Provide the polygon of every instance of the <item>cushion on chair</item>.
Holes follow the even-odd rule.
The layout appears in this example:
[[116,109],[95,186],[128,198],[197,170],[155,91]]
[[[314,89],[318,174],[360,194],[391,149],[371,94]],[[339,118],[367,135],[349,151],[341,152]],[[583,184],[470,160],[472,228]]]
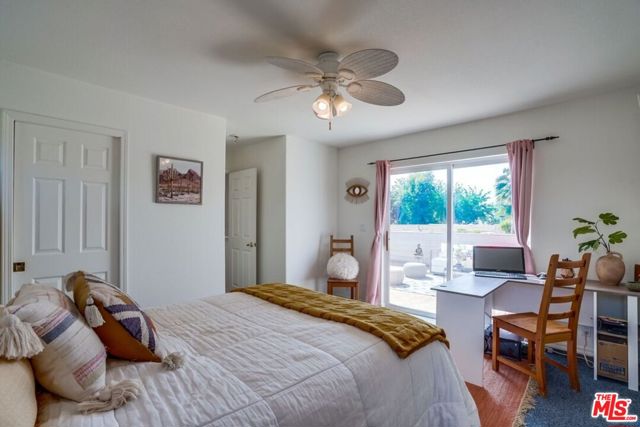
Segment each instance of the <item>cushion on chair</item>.
[[346,253],[337,253],[330,258],[327,265],[327,272],[330,278],[346,280],[353,280],[358,276],[359,270],[359,263],[354,257]]
[[0,427],[32,427],[35,425],[37,413],[37,403],[35,389],[35,380],[31,365],[27,359],[23,359],[15,361],[8,361],[0,358],[0,406],[2,413],[0,417]]
[[152,321],[136,303],[123,291],[95,276],[89,275],[82,272],[76,272],[67,279],[67,289],[73,290],[75,303],[87,319],[89,323],[106,347],[109,354],[125,360],[162,362],[157,342],[157,334]]

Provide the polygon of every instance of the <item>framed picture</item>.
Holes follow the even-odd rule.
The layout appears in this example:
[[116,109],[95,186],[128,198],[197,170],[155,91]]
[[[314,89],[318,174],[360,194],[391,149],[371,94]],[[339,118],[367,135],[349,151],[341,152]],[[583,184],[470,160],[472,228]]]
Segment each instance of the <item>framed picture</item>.
[[199,161],[158,155],[156,166],[156,193],[155,202],[160,203],[202,205],[202,190],[203,162]]

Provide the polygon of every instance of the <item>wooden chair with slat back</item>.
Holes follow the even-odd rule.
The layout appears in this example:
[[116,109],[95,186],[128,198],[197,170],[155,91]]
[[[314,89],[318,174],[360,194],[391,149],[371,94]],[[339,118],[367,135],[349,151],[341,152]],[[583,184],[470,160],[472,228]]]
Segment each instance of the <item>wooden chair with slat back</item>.
[[[532,312],[493,316],[492,355],[492,365],[494,370],[498,371],[501,362],[532,377],[537,380],[541,396],[546,396],[545,362],[568,372],[571,388],[580,392],[580,387],[577,369],[577,333],[578,319],[590,261],[591,253],[585,253],[580,261],[559,261],[559,255],[555,254],[551,256],[539,311],[537,314]],[[526,339],[528,343],[528,352],[527,363],[516,362],[499,355],[500,341],[499,333],[500,329],[507,330]],[[545,356],[544,350],[545,344],[567,342],[567,366]],[[556,278],[556,273],[559,268],[572,269],[579,269],[578,274],[573,278]],[[549,312],[553,304],[570,304],[569,310],[561,312]],[[573,287],[570,294],[553,296],[555,288]]]
[[[330,277],[327,281],[327,294],[333,295],[334,288],[344,287],[350,289],[350,295],[351,299],[358,299],[358,286],[359,282],[357,279],[349,280],[339,279]],[[354,257],[354,237],[352,234],[349,239],[335,239],[333,235],[330,236],[330,257],[340,252],[349,254]]]

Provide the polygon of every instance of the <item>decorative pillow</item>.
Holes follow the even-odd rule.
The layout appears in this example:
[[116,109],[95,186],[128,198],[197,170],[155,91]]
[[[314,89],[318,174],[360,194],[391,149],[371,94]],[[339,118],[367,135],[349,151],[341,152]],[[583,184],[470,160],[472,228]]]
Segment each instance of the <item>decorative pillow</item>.
[[67,279],[67,290],[73,290],[75,303],[106,347],[108,354],[126,360],[162,362],[162,358],[157,343],[158,336],[152,321],[129,296],[116,287],[95,276],[80,272],[76,272]]
[[[5,308],[0,315],[0,356],[11,359],[17,359],[30,357],[36,379],[47,390],[60,396],[79,402],[80,409],[86,412],[110,410],[121,406],[138,395],[140,391],[140,384],[129,380],[109,385],[105,384],[106,362],[106,353],[104,347],[97,336],[87,324],[74,306],[68,307],[57,305],[45,296],[52,295],[51,289],[65,296],[59,291],[45,285],[28,285],[14,300],[11,306]],[[64,301],[63,296],[57,296],[52,301]]]
[[44,351],[31,358],[36,377],[41,385],[49,391],[69,399],[77,401],[86,400],[105,386],[106,360],[106,353],[102,344],[97,336],[82,320],[77,310],[71,311],[45,301],[21,306],[13,306],[13,314],[17,315],[23,322],[30,323],[33,329],[44,344]]
[[10,301],[8,305],[23,305],[31,301],[48,301],[55,305],[66,309],[70,311],[78,311],[72,299],[66,294],[60,290],[49,285],[34,283],[29,283],[21,286],[14,298]]
[[329,259],[327,267],[327,272],[330,278],[349,280],[355,279],[358,275],[359,271],[359,263],[354,257],[349,254],[343,253],[337,253]]
[[2,380],[0,388],[0,406],[2,413],[0,417],[0,427],[34,427],[37,415],[37,403],[35,391],[35,384],[34,375],[30,364],[28,360],[24,359],[16,361],[9,361],[4,359],[0,359],[0,377]]

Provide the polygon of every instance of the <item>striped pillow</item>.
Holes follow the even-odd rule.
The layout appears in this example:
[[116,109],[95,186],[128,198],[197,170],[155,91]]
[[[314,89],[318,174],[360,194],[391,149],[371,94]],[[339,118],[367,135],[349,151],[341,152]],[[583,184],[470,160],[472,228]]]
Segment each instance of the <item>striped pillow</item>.
[[33,299],[25,304],[20,304],[20,297],[7,309],[22,321],[29,323],[44,345],[44,350],[31,359],[37,381],[46,389],[61,396],[78,402],[90,399],[98,392],[105,388],[106,352],[100,340],[90,327],[86,324],[75,307],[67,309],[48,301]]
[[48,301],[55,305],[59,306],[71,311],[75,308],[75,304],[69,296],[60,290],[51,286],[37,283],[23,284],[16,294],[14,299],[10,301],[8,305],[23,305],[26,303],[36,301]]

